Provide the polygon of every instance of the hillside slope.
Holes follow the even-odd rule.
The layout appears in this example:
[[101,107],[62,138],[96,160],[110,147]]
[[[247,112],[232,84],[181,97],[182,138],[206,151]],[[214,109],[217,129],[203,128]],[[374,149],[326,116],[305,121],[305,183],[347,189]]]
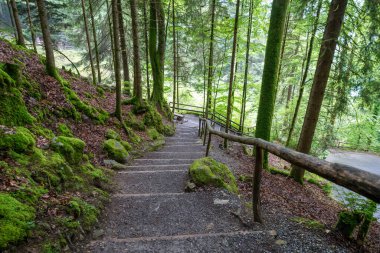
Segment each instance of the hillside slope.
[[[137,115],[133,114],[131,105],[123,105],[123,123],[112,117],[115,103],[115,95],[112,89],[90,85],[86,79],[62,70],[59,72],[62,79],[58,81],[45,73],[44,58],[30,51],[18,47],[6,41],[0,40],[0,225],[0,250],[12,251],[44,252],[57,252],[70,247],[75,241],[83,239],[95,223],[112,187],[112,170],[105,166],[104,160],[109,159],[126,162],[143,150],[155,147],[163,142],[162,134],[172,135],[174,131],[171,125],[164,125],[169,121],[151,106],[147,106],[144,113]],[[118,166],[115,162],[106,163]]]

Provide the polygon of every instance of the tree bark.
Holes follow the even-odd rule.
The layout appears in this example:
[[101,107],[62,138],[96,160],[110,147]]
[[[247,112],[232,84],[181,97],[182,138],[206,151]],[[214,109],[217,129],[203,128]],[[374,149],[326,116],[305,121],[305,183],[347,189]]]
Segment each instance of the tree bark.
[[96,30],[95,23],[94,15],[93,11],[92,2],[91,0],[89,2],[89,7],[91,20],[93,37],[95,50],[95,57],[97,66],[98,82],[99,83],[101,83],[101,79],[100,60],[98,46]]
[[86,35],[86,39],[88,50],[89,57],[91,69],[92,77],[92,82],[95,86],[97,81],[96,78],[96,74],[94,65],[93,60],[91,44],[90,37],[89,33],[87,20],[86,13],[85,4],[84,0],[81,0],[82,7],[82,11],[84,23],[84,26]]
[[162,107],[164,100],[164,69],[165,47],[165,16],[161,0],[150,0],[150,17],[149,40],[149,51],[150,55],[153,78],[153,91],[151,101],[157,106]]
[[249,64],[250,50],[250,46],[252,27],[253,19],[252,14],[253,16],[253,0],[250,0],[249,11],[249,16],[248,27],[247,36],[246,51],[245,64],[245,68],[243,86],[242,105],[241,104],[240,125],[241,129],[240,130],[243,134],[245,121],[246,105],[247,88],[248,76]]
[[302,78],[300,86],[299,94],[297,100],[295,109],[290,127],[286,143],[286,146],[289,146],[295,126],[295,123],[297,119],[301,102],[302,100],[304,89],[307,80],[310,64],[311,58],[313,50],[314,42],[316,34],[318,27],[319,20],[321,8],[322,6],[322,0],[319,0],[318,6],[317,9],[317,13],[314,21],[313,28],[311,36],[309,45],[308,46],[306,60],[305,67]]
[[53,44],[52,44],[48,22],[47,14],[44,0],[36,0],[41,27],[46,55],[46,69],[48,74],[53,77],[58,78],[57,73],[55,65],[55,61],[53,48]]
[[123,81],[124,91],[127,95],[131,95],[131,80],[129,70],[129,66],[128,55],[126,39],[125,34],[123,14],[121,0],[117,0],[118,14],[119,31],[120,37],[121,52],[123,73]]
[[[332,0],[325,30],[323,37],[313,83],[303,126],[298,144],[297,151],[308,154],[310,151],[312,142],[319,116],[320,111],[332,63],[338,39],[343,22],[345,12],[348,0]],[[293,165],[291,172],[291,176],[298,182],[303,183],[304,169],[294,166]]]
[[[241,0],[237,0],[236,7],[235,19],[234,30],[234,35],[232,52],[231,63],[230,76],[229,83],[228,102],[227,107],[226,124],[225,131],[227,134],[229,130],[232,111],[232,99],[233,88],[235,73],[236,56],[237,42],[237,36],[239,19],[240,1]],[[224,139],[224,148],[227,148],[228,143],[228,139]]]
[[114,56],[114,69],[115,73],[116,91],[116,102],[115,115],[121,122],[122,120],[121,107],[121,83],[120,62],[120,37],[119,32],[118,7],[117,0],[113,0],[111,1],[112,5],[112,14],[113,24],[114,48],[115,52]]
[[[278,74],[279,70],[282,42],[284,34],[287,10],[289,4],[289,0],[274,0],[272,4],[272,8],[265,55],[264,68],[262,81],[256,127],[256,137],[266,140],[270,140],[273,115],[276,96]],[[264,158],[264,167],[268,167],[268,156],[266,151]]]
[[29,26],[31,34],[32,42],[34,51],[37,53],[36,40],[34,28],[31,17],[30,6],[29,0],[26,0],[27,9],[28,19]]
[[147,19],[147,12],[146,10],[147,0],[144,0],[143,8],[144,18],[144,29],[145,47],[145,53],[146,69],[146,73],[147,91],[147,101],[151,100],[150,99],[150,93],[151,95],[150,86],[149,67],[149,55],[148,36],[148,31],[147,26],[148,28]]
[[21,46],[25,47],[25,40],[23,34],[21,22],[19,16],[18,11],[15,0],[10,0],[10,2],[12,10],[14,20],[16,28],[17,36],[17,45],[21,45]]
[[142,74],[141,76],[140,54],[139,37],[138,26],[136,0],[130,0],[131,15],[132,27],[133,50],[134,59],[133,63],[134,69],[134,88],[133,93],[136,100],[136,105],[138,105],[142,103],[142,87],[141,82]]
[[176,93],[177,75],[177,71],[176,73],[177,67],[177,63],[176,44],[176,33],[175,26],[176,28],[175,21],[175,2],[176,1],[172,0],[172,7],[173,5],[172,12],[172,24],[173,48],[173,105],[172,109],[173,115],[175,111],[176,97]]
[[115,64],[115,52],[114,48],[113,33],[112,22],[110,14],[112,11],[109,5],[109,0],[105,0],[106,4],[107,12],[107,18],[109,29],[111,45],[112,61],[112,66],[116,65]]
[[209,53],[208,74],[207,92],[206,109],[205,118],[208,119],[208,115],[210,110],[211,110],[211,103],[212,103],[211,99],[212,87],[214,67],[213,65],[214,51],[214,45],[213,47],[214,40],[214,36],[215,16],[216,0],[212,0],[210,12],[211,12],[211,31],[210,36]]

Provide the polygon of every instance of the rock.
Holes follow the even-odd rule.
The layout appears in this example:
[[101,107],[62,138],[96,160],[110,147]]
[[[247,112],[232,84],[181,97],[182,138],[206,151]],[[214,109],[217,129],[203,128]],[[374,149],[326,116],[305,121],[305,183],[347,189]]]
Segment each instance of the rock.
[[103,144],[103,149],[107,152],[109,157],[114,160],[115,160],[120,163],[124,163],[127,162],[129,156],[128,152],[124,146],[118,141],[114,139],[107,139]]
[[57,152],[64,156],[67,162],[71,164],[78,164],[82,161],[85,144],[82,140],[75,138],[63,136],[53,138],[51,143],[51,147]]
[[112,160],[105,160],[103,161],[106,166],[110,166],[112,169],[116,170],[120,170],[127,169],[127,166],[123,164],[116,162],[118,161]]
[[103,236],[105,232],[104,231],[103,229],[97,229],[93,231],[93,237],[94,239],[98,239],[99,237]]
[[113,139],[119,141],[121,140],[121,138],[119,134],[115,131],[111,129],[107,129],[106,132],[105,137],[106,135],[106,139]]
[[187,192],[191,192],[195,191],[196,187],[197,186],[193,183],[189,181],[186,183],[185,190]]
[[214,227],[214,223],[209,223],[206,228],[208,230],[212,230]]
[[286,245],[288,243],[286,241],[282,240],[277,240],[276,239],[275,244],[282,246],[282,245]]
[[222,199],[214,199],[214,202],[212,202],[216,205],[225,205],[229,203],[229,201],[227,198],[226,200]]
[[277,237],[277,232],[274,230],[270,230],[269,233],[269,235],[276,237]]

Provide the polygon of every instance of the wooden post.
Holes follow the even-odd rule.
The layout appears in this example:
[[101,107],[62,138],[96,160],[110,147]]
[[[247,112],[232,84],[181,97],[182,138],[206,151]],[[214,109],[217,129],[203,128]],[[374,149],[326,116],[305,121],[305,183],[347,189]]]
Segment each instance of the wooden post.
[[204,129],[203,144],[204,147],[206,143],[206,139],[208,131],[208,127],[205,121],[204,126],[205,126]]
[[212,134],[213,133],[209,132],[209,136],[207,146],[206,153],[206,157],[208,157],[210,149],[211,143],[211,138]]
[[199,118],[199,126],[198,133],[198,137],[200,137],[201,129],[201,118]]
[[257,222],[262,223],[261,210],[261,205],[260,190],[263,165],[263,151],[260,147],[256,146],[256,160],[254,173],[253,178],[253,212],[254,222]]

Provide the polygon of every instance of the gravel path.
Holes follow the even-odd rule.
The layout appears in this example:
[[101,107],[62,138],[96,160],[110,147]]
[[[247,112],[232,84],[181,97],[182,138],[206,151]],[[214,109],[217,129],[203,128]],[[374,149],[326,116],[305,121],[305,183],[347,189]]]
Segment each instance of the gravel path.
[[197,136],[198,121],[194,118],[186,116],[185,123],[177,125],[176,135],[166,139],[166,145],[160,150],[146,154],[141,158],[136,160],[125,170],[119,171],[115,179],[119,189],[114,193],[101,222],[93,233],[92,240],[85,245],[77,248],[77,252],[322,252],[348,252],[345,248],[330,244],[324,231],[315,232],[295,223],[290,222],[281,214],[268,214],[274,217],[272,221],[266,225],[256,224],[248,226],[249,220],[245,220],[240,215],[242,208],[242,202],[239,197],[217,190],[185,193],[184,188],[188,179],[187,170],[192,161],[203,156],[205,150]]

